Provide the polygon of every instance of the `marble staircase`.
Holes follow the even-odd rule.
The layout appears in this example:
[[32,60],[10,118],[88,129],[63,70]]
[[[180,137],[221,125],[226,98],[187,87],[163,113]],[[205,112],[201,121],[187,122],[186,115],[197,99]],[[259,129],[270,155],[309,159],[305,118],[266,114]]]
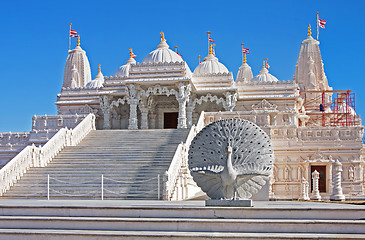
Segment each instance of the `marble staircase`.
[[149,130],[96,130],[89,133],[81,143],[76,146],[70,146],[61,151],[46,167],[31,168],[2,198],[34,198],[47,199],[47,194],[48,174],[49,176],[49,193],[50,199],[101,199],[102,191],[104,199],[158,199],[158,174],[160,178],[160,197],[162,193],[162,182],[163,174],[168,168],[179,143],[186,140],[188,130],[174,129],[153,129]]
[[204,201],[189,201],[175,202],[143,200],[103,200],[75,200],[23,200],[13,199],[0,201],[0,239],[133,239],[365,239],[365,207],[346,204],[340,204],[313,202],[254,202],[254,207],[245,208],[235,207],[204,207]]

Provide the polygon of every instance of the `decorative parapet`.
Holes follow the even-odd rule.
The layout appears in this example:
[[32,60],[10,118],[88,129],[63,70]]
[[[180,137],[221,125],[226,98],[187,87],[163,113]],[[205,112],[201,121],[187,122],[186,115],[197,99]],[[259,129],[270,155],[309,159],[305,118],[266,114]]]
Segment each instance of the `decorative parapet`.
[[73,128],[77,125],[86,117],[88,113],[96,113],[97,109],[92,109],[89,105],[85,105],[80,109],[84,112],[82,113],[76,114],[54,115],[48,115],[38,116],[34,115],[32,119],[32,131],[53,130],[58,130],[65,127],[69,128]]
[[15,145],[21,145],[28,144],[30,136],[30,133],[28,132],[9,132],[7,133],[0,133],[0,145],[1,147],[5,147]]
[[0,171],[0,195],[2,195],[27,172],[30,167],[45,167],[65,146],[73,146],[79,143],[91,130],[95,130],[95,115],[89,114],[81,123],[72,130],[70,130],[66,127],[61,129],[42,147],[37,147],[34,145],[28,146],[24,149],[15,157],[4,166]]

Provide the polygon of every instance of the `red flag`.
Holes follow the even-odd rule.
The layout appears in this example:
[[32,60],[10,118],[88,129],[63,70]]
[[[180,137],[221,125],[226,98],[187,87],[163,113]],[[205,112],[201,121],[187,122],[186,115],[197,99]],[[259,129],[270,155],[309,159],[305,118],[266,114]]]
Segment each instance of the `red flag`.
[[176,53],[181,57],[183,56],[177,52]]
[[70,29],[70,33],[69,37],[76,37],[79,35],[76,33],[79,33],[75,30]]
[[209,35],[208,40],[208,41],[213,42],[215,42]]
[[246,53],[249,54],[249,49],[242,47],[242,53]]
[[269,69],[270,67],[270,66],[266,60],[266,69]]
[[318,19],[318,23],[319,27],[323,28],[324,29],[325,29],[325,25],[327,21],[320,19]]

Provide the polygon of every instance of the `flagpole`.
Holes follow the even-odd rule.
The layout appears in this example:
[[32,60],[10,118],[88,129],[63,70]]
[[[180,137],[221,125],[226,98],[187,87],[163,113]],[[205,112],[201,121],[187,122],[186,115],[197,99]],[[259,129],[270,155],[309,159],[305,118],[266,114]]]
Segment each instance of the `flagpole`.
[[317,42],[319,38],[319,12],[317,12]]
[[242,65],[244,62],[244,56],[243,49],[244,43],[241,43],[242,49]]
[[70,26],[69,33],[69,51],[71,47],[71,27],[72,23],[69,23],[69,28]]
[[209,51],[209,41],[210,33],[212,32],[209,31],[207,32],[208,36],[208,53]]

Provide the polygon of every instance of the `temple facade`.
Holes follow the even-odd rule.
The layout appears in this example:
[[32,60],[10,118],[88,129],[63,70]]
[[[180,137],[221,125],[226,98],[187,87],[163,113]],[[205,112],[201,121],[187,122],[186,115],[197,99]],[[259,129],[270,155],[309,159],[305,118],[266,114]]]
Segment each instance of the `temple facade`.
[[[74,128],[89,112],[96,115],[96,129],[141,129],[190,128],[195,125],[202,116],[206,125],[217,120],[231,118],[240,118],[248,120],[260,126],[271,138],[275,155],[274,172],[270,179],[270,198],[281,199],[303,199],[312,192],[312,173],[316,170],[319,174],[319,191],[323,199],[330,198],[334,188],[334,165],[337,160],[342,166],[341,183],[343,194],[348,198],[359,198],[365,195],[364,147],[362,143],[363,127],[360,116],[355,113],[353,92],[349,91],[334,90],[329,84],[324,69],[318,42],[309,34],[301,44],[294,77],[292,81],[281,81],[269,73],[268,66],[264,61],[263,67],[255,77],[245,57],[235,80],[232,73],[218,60],[214,53],[214,46],[210,45],[208,54],[193,71],[177,52],[170,49],[163,34],[157,48],[148,54],[141,63],[137,63],[131,49],[129,59],[110,77],[103,76],[100,66],[97,76],[92,80],[88,58],[79,41],[76,48],[68,52],[64,73],[63,86],[56,102],[58,112],[57,116],[34,116],[32,130],[28,133],[0,133],[0,159],[3,165],[29,144],[41,145],[47,142],[62,127]],[[190,181],[192,177],[184,176]]]

